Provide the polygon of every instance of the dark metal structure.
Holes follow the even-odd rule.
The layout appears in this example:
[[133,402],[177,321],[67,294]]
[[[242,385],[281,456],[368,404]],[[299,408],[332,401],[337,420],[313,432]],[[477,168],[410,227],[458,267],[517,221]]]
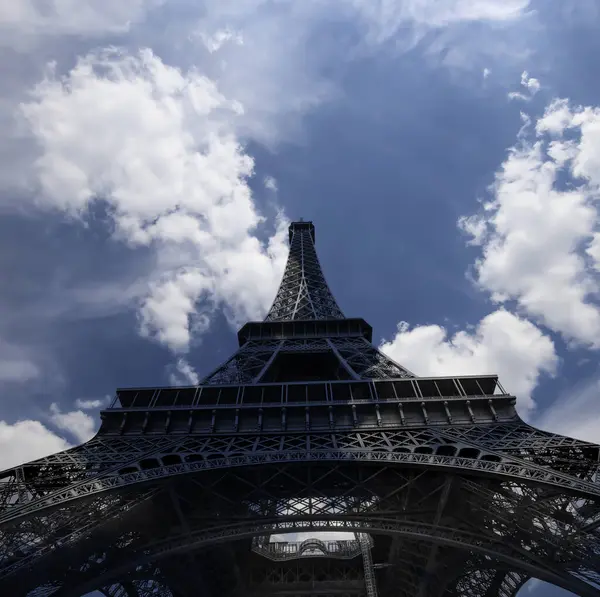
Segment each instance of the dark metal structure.
[[[244,324],[238,335],[240,350],[196,387],[120,389],[111,407],[103,412],[100,432],[86,444],[0,473],[0,594],[10,596],[77,597],[97,589],[111,597],[271,596],[370,597],[514,596],[529,577],[539,578],[585,597],[600,596],[600,490],[598,446],[534,429],[518,418],[514,397],[506,393],[494,375],[418,378],[371,345],[371,327],[362,319],[345,318],[326,284],[315,251],[315,229],[309,221],[290,225],[290,254],[281,286],[265,321]],[[309,532],[308,540],[270,541],[272,535]],[[327,531],[348,531],[348,540],[329,540]]]

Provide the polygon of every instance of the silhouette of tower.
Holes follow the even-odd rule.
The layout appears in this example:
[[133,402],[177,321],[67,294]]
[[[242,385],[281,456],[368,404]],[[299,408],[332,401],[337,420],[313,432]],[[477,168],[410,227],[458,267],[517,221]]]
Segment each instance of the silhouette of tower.
[[[599,446],[541,431],[522,422],[515,409],[515,398],[503,390],[495,375],[418,378],[372,346],[372,328],[362,319],[344,317],[326,283],[316,255],[314,224],[300,221],[290,224],[290,253],[281,285],[265,321],[247,323],[238,332],[239,350],[197,386],[119,389],[111,407],[102,412],[102,425],[96,437],[80,446],[0,473],[0,594],[10,596],[77,597],[97,589],[109,597],[172,596],[370,597],[513,596],[528,578],[536,577],[586,597],[600,595],[600,521]],[[326,534],[331,531],[348,533],[345,539]]]

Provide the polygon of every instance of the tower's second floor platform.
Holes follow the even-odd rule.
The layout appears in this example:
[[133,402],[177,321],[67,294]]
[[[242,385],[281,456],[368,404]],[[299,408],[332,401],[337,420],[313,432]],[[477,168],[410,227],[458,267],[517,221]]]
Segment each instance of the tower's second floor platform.
[[496,376],[464,376],[460,377],[409,378],[379,380],[321,381],[236,385],[119,389],[111,408],[103,411],[101,433],[118,434],[210,433],[302,432],[354,429],[413,427],[425,425],[454,425],[511,421],[516,418],[515,398],[503,389]]

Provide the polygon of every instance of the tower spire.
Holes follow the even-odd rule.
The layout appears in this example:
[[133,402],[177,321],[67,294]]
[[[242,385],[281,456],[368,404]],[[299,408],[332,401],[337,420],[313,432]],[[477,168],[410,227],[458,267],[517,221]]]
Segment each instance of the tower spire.
[[306,222],[302,220],[290,223],[289,230],[290,251],[283,278],[273,303],[264,321],[311,320],[344,319],[343,314],[331,292],[323,275],[315,248],[315,230],[312,222]]

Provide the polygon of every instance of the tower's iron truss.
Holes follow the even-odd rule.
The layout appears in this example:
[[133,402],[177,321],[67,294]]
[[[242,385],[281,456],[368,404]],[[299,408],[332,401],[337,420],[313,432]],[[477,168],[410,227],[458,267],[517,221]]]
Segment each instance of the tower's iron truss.
[[[35,597],[78,597],[97,589],[108,597],[250,596],[513,597],[529,578],[539,578],[586,597],[600,596],[600,509],[599,446],[537,430],[517,417],[514,398],[491,376],[418,378],[371,345],[371,328],[364,320],[345,318],[325,282],[314,247],[314,226],[308,221],[290,225],[290,255],[281,286],[265,321],[247,323],[238,333],[240,349],[196,387],[119,389],[111,407],[103,412],[100,432],[86,444],[0,473],[0,594]],[[271,535],[310,533],[313,537],[303,542],[270,542]],[[328,541],[326,532],[348,532],[349,540]]]

